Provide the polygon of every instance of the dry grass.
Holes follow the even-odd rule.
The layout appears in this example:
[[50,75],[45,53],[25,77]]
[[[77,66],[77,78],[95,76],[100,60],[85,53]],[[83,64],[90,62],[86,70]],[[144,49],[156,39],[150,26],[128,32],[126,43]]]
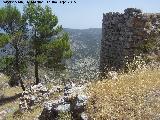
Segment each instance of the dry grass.
[[[0,112],[6,110],[10,112],[8,114],[7,112],[7,116],[6,120],[11,120],[11,117],[14,113],[16,111],[19,109],[19,103],[18,99],[15,99],[15,100],[5,103],[1,105],[0,106]],[[4,96],[7,97],[11,97],[17,94],[22,92],[22,89],[20,87],[10,88],[11,87],[4,89]]]
[[[10,111],[6,116],[6,120],[33,120],[39,116],[43,109],[43,103],[38,105],[34,106],[32,110],[24,112],[25,113],[21,113],[19,110],[19,99],[17,99],[3,104],[1,105],[0,106],[0,112],[4,110],[8,110]],[[9,87],[9,86],[5,88],[0,92],[3,92],[5,98],[6,97],[11,97],[16,95],[17,94],[21,93],[22,91],[21,87]],[[51,95],[49,99],[52,100],[56,99],[61,93],[59,93]],[[61,114],[61,120],[70,120],[65,118],[69,118],[68,115],[68,114]],[[4,80],[6,84],[8,80],[9,79],[5,76],[3,76],[0,80],[4,82]],[[47,87],[51,88],[51,84],[50,86]]]
[[8,80],[8,77],[1,73],[0,74],[0,83],[7,82],[8,82],[9,78]]
[[89,102],[87,106],[87,111],[91,118],[91,119],[96,120],[159,120],[160,118],[160,69],[153,70],[149,70],[145,69],[146,70],[137,70],[136,72],[127,74],[120,75],[118,80],[106,80],[100,81],[91,85],[89,89],[89,93],[90,97]]
[[43,109],[41,105],[38,105],[34,107],[31,111],[27,111],[23,113],[21,113],[18,109],[16,112],[15,111],[13,115],[8,116],[7,120],[33,120],[37,118],[39,116]]
[[12,111],[8,113],[10,114],[7,114],[6,119],[7,120],[32,120],[38,117],[42,111],[43,109],[42,105],[33,106],[35,107],[32,109],[32,110],[24,112],[25,113],[21,113],[19,110],[19,108],[18,104],[19,106],[19,101],[17,100],[12,102],[11,102],[4,105],[0,107],[2,110],[10,109]]
[[[87,91],[90,97],[87,106],[87,110],[88,114],[91,119],[92,120],[160,120],[160,69],[140,69],[133,72],[131,72],[127,74],[122,74],[118,76],[119,80],[105,80],[96,82],[91,84]],[[5,109],[10,109],[11,111],[6,117],[7,120],[34,120],[41,112],[43,108],[42,105],[43,104],[35,106],[33,110],[24,112],[23,114],[18,111],[18,104],[19,102],[20,101],[16,100],[11,102],[0,106],[0,111],[7,110]],[[4,89],[4,95],[7,96],[13,96],[23,91],[20,87],[11,88],[9,87]],[[66,113],[61,113],[59,119],[62,120],[70,120],[70,114]],[[50,100],[53,99],[53,100],[57,98],[60,94],[55,94],[50,96]],[[0,81],[6,82],[8,79],[4,77],[5,78],[0,78]],[[51,88],[52,85],[46,85],[50,88]]]
[[21,87],[7,87],[9,88],[5,88],[4,91],[3,91],[5,96],[13,96],[17,94],[22,93],[22,91],[23,91]]

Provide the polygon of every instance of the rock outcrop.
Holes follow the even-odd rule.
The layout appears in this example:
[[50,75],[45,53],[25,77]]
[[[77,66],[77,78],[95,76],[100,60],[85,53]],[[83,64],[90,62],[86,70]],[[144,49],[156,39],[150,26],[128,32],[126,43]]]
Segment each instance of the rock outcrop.
[[71,83],[72,84],[67,84],[64,88],[64,95],[62,96],[57,100],[45,102],[43,111],[39,117],[40,120],[58,120],[59,114],[61,112],[65,112],[69,111],[73,120],[87,120],[87,115],[83,112],[85,112],[85,106],[88,98],[84,93],[85,86],[76,86],[75,84]]
[[47,88],[40,83],[40,84],[32,86],[28,88],[27,89],[27,90],[22,92],[22,96],[20,98],[19,108],[21,112],[32,109],[33,106],[39,103],[45,102],[44,101],[49,99],[49,92]]
[[[85,85],[77,85],[72,82],[69,82],[71,83],[65,85],[64,87],[59,85],[60,86],[52,86],[54,87],[50,90],[49,90],[43,85],[41,83],[37,85],[34,85],[26,89],[27,90],[23,92],[21,97],[20,98],[19,108],[21,112],[28,111],[26,110],[31,110],[35,105],[39,104],[43,104],[44,106],[42,113],[37,118],[40,120],[55,120],[59,118],[59,113],[66,112],[70,112],[73,120],[87,120],[87,116],[85,113],[85,109],[86,103],[88,99],[87,95],[85,94],[85,90],[87,86],[87,84]],[[63,95],[61,95],[58,99],[47,101],[49,100],[49,96],[55,93],[62,93],[63,91]]]

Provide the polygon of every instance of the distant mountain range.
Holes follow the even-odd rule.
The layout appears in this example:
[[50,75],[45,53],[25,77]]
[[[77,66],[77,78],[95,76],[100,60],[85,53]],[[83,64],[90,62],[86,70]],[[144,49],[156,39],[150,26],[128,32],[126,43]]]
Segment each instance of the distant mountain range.
[[75,58],[79,58],[80,60],[80,58],[89,57],[89,56],[95,58],[97,58],[99,55],[100,44],[101,36],[101,29],[99,28],[82,29],[73,29],[65,28],[64,31],[67,31],[65,32],[69,33],[71,45],[72,49],[73,49],[74,55],[73,57]]
[[65,28],[64,31],[68,33],[70,37],[71,46],[73,51],[73,55],[71,59],[67,64],[68,64],[68,68],[74,72],[74,73],[78,73],[76,75],[74,74],[73,76],[79,75],[76,77],[84,79],[91,79],[95,78],[95,75],[98,71],[99,64],[100,50],[100,42],[102,37],[101,33],[101,28],[80,29],[73,29]]

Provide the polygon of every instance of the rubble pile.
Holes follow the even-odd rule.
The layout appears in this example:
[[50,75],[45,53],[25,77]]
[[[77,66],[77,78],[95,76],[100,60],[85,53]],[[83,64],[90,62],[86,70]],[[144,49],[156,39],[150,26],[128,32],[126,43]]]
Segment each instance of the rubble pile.
[[40,83],[40,84],[32,86],[31,87],[26,89],[27,90],[22,92],[22,97],[21,95],[20,100],[19,107],[20,111],[23,111],[32,109],[32,107],[36,104],[41,103],[49,99],[49,92],[47,88]]
[[59,113],[64,112],[70,111],[72,119],[77,120],[87,120],[87,116],[84,112],[85,110],[85,106],[88,98],[84,93],[85,85],[81,86],[77,86],[73,83],[69,83],[71,84],[67,84],[64,88],[64,95],[62,96],[57,100],[46,102],[45,102],[43,111],[42,112],[40,116],[39,115],[39,120],[54,120],[58,119],[59,115]]

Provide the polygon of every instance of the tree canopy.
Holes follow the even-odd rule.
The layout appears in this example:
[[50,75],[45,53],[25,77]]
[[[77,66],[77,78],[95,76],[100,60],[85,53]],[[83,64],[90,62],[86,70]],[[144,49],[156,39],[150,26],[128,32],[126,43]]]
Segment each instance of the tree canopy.
[[0,34],[0,46],[1,48],[5,46],[7,43],[11,44],[14,49],[14,54],[12,55],[7,55],[0,59],[2,64],[1,67],[6,69],[10,71],[7,72],[10,73],[12,78],[14,75],[14,79],[12,80],[13,84],[14,85],[18,85],[19,81],[22,85],[21,75],[24,73],[23,69],[27,68],[27,64],[32,64],[32,62],[34,66],[34,70],[36,81],[35,83],[37,84],[40,82],[39,75],[39,67],[43,68],[56,69],[62,70],[65,69],[65,65],[64,60],[70,58],[72,54],[72,52],[70,48],[69,38],[68,34],[63,32],[63,29],[61,25],[58,25],[58,17],[53,13],[52,9],[48,6],[43,7],[39,4],[30,3],[24,6],[24,8],[23,14],[14,6],[10,5],[12,4],[8,4],[4,7],[0,8],[0,28],[2,31]]

